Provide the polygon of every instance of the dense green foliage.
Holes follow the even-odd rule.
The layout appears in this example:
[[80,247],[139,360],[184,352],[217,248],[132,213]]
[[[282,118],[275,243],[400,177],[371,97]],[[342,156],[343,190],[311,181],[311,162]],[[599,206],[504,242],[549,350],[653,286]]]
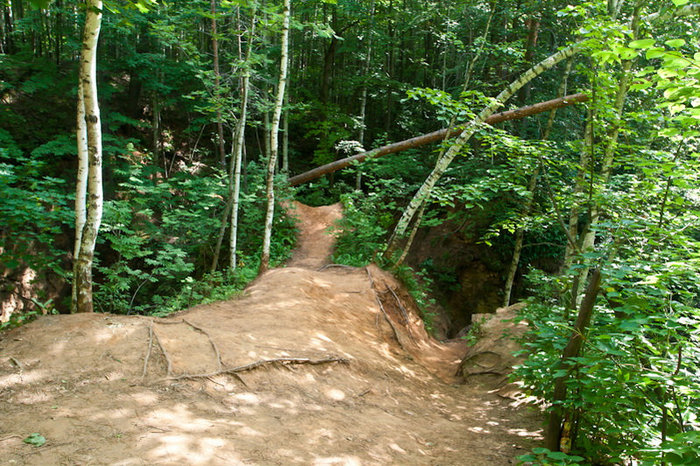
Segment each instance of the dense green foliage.
[[[460,274],[475,263],[498,272],[494,280],[502,287],[519,240],[522,246],[513,294],[530,302],[521,315],[532,328],[523,342],[527,359],[515,372],[528,390],[565,419],[554,449],[537,448],[520,460],[533,464],[697,464],[700,447],[700,324],[700,32],[697,17],[676,14],[698,4],[687,0],[559,2],[447,0],[309,0],[293,4],[290,87],[285,107],[283,145],[292,175],[347,155],[471,119],[522,72],[567,44],[581,43],[575,57],[524,86],[508,105],[517,107],[554,98],[563,83],[590,96],[588,104],[527,118],[480,128],[434,187],[419,220],[420,258],[394,268],[422,307],[428,328],[437,327],[428,288],[440,289],[442,302],[467,287]],[[256,33],[249,37],[255,0],[219,1],[183,0],[165,2],[116,0],[107,2],[97,65],[104,136],[105,213],[99,237],[95,278],[96,307],[104,312],[163,314],[204,301],[228,297],[254,278],[258,268],[264,213],[264,165],[269,153],[268,129],[279,58],[280,1],[257,4]],[[0,1],[0,289],[3,299],[16,295],[29,269],[38,283],[61,282],[61,291],[39,287],[35,295],[21,297],[29,311],[12,317],[19,323],[40,312],[66,311],[71,266],[76,144],[74,135],[77,62],[84,13],[77,2],[45,2],[44,9],[31,9],[28,0]],[[345,211],[333,260],[358,267],[374,260],[390,268],[404,253],[382,257],[397,220],[450,141],[436,147],[423,147],[377,159],[289,191],[278,178],[281,197],[316,205],[342,201]],[[251,70],[251,101],[246,136],[238,263],[233,271],[223,259],[214,273],[210,269],[229,194],[230,174],[218,152],[217,119],[223,122],[226,153],[238,115],[242,71]],[[294,221],[278,209],[273,240],[273,262],[283,261],[294,243]],[[600,269],[603,278],[589,325],[575,327],[590,273]],[[216,20],[220,77],[213,72],[212,20]],[[584,342],[574,356],[561,357],[569,342],[578,334]],[[424,258],[439,242],[456,250]],[[554,389],[562,380],[566,389],[563,398]],[[250,40],[252,57],[242,58]]]

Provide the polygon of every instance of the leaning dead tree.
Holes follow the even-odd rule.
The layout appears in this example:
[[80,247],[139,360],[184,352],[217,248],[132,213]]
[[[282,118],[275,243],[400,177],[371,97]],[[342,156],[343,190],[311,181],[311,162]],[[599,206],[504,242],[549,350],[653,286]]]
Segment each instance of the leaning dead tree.
[[[425,145],[460,135],[465,128],[465,125],[459,125],[450,129],[443,129],[368,151],[321,166],[290,178],[288,181],[291,186],[299,185],[313,180],[347,167],[356,162],[361,162],[368,158],[375,158]],[[492,115],[484,121],[492,125],[506,121],[518,119],[548,111],[587,101],[589,96],[578,93],[520,108]]]

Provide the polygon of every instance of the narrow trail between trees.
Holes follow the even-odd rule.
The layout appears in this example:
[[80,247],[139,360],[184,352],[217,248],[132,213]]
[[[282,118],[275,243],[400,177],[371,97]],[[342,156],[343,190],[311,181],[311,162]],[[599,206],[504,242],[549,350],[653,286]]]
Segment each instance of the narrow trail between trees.
[[[45,316],[28,325],[0,335],[0,463],[22,465],[384,465],[510,465],[539,439],[539,414],[492,392],[479,382],[459,385],[455,374],[467,347],[461,342],[439,343],[427,335],[408,292],[389,274],[375,267],[353,268],[328,264],[334,241],[326,231],[341,214],[340,205],[313,208],[294,203],[300,227],[299,246],[286,267],[271,270],[260,277],[237,299],[194,307],[164,319],[100,314]],[[48,440],[41,448],[24,443],[23,439],[36,431]]]

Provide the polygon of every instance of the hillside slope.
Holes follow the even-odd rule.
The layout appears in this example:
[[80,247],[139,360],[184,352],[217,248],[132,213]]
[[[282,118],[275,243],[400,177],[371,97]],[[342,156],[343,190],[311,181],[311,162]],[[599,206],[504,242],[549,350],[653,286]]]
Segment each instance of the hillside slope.
[[[297,204],[301,233],[299,247],[287,267],[270,270],[254,282],[239,299],[195,307],[164,319],[98,314],[45,317],[0,336],[0,456],[2,464],[217,465],[251,464],[268,465],[377,465],[381,464],[488,465],[509,464],[539,437],[537,413],[511,407],[507,401],[479,386],[457,385],[453,376],[466,349],[461,342],[442,344],[428,337],[406,292],[394,278],[375,267],[357,269],[328,265],[333,238],[324,231],[341,215],[339,205],[313,208]],[[21,441],[34,431],[48,438],[46,445],[37,448]]]

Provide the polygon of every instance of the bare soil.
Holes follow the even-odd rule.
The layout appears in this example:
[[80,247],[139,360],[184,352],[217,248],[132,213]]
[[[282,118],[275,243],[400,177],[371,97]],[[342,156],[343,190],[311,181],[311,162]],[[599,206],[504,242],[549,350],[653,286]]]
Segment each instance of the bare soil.
[[[47,316],[0,336],[0,464],[5,465],[429,465],[508,465],[540,438],[540,413],[495,393],[482,383],[459,384],[455,375],[467,348],[462,342],[439,343],[428,336],[408,294],[391,275],[375,267],[349,268],[326,263],[334,243],[326,230],[342,213],[339,205],[314,208],[296,204],[301,230],[299,247],[287,267],[270,270],[258,279],[238,299],[194,307],[164,319],[100,314]],[[22,442],[34,431],[48,439],[40,448]]]

